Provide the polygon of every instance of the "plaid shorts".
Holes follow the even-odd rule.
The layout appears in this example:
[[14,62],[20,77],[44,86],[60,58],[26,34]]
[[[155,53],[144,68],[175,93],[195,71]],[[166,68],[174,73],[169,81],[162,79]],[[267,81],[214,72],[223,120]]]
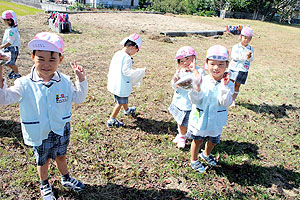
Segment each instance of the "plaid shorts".
[[219,144],[220,142],[220,136],[222,135],[219,135],[215,137],[208,136],[204,137],[200,136],[196,136],[192,134],[189,134],[189,138],[191,138],[193,140],[202,140],[206,141],[207,140],[214,144]]
[[117,104],[128,104],[128,97],[120,97],[116,95],[114,95],[114,99]]
[[240,71],[231,70],[229,71],[230,75],[230,79],[236,82],[241,84],[245,84],[248,76],[248,72],[244,72]]
[[178,125],[186,127],[188,126],[189,116],[191,111],[189,110],[187,111],[181,110],[176,106],[173,104],[171,104],[168,109],[169,111],[172,115],[175,120],[178,124]]
[[48,134],[48,138],[43,140],[41,145],[39,146],[34,146],[33,148],[36,161],[37,165],[39,166],[43,166],[46,162],[47,160],[51,158],[51,159],[56,160],[57,155],[58,156],[64,156],[66,153],[70,138],[70,122],[67,122],[64,128],[64,135],[62,136],[56,134],[52,131]]
[[4,52],[11,52],[11,56],[10,60],[5,63],[5,64],[10,65],[15,65],[17,58],[19,54],[19,48],[16,46],[8,46],[10,47],[6,47],[4,50]]

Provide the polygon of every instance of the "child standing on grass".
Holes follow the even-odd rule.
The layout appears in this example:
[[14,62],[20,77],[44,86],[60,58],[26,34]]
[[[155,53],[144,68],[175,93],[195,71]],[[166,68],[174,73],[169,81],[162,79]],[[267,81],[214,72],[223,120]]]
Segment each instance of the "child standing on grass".
[[201,158],[207,162],[211,166],[216,166],[216,160],[211,154],[214,147],[219,144],[223,126],[227,125],[227,108],[232,102],[232,96],[234,92],[234,85],[229,78],[229,74],[225,72],[227,68],[229,55],[228,50],[224,47],[220,45],[214,45],[207,50],[206,63],[208,74],[207,76],[196,75],[198,80],[194,85],[194,89],[189,94],[193,106],[190,117],[188,128],[188,134],[191,139],[193,139],[191,146],[191,167],[197,171],[203,173],[207,168],[198,160],[198,156],[202,143],[206,140],[204,151],[201,154]]
[[20,113],[22,132],[25,144],[33,147],[37,165],[37,169],[41,184],[40,188],[43,199],[51,200],[56,199],[52,191],[52,188],[48,181],[48,172],[50,159],[56,160],[56,165],[62,176],[61,179],[62,186],[78,191],[84,189],[84,184],[83,184],[70,176],[67,165],[66,154],[70,138],[70,123],[72,111],[72,102],[77,103],[81,103],[85,100],[88,90],[88,85],[83,68],[75,63],[70,63],[76,76],[76,87],[74,87],[69,77],[63,74],[58,71],[58,66],[62,61],[64,57],[62,54],[64,47],[64,42],[61,37],[53,33],[44,32],[38,34],[29,42],[28,47],[32,51],[31,56],[34,64],[29,74],[16,80],[13,87],[7,88],[1,72],[0,77],[0,104],[13,104],[18,102],[20,106]]
[[8,76],[9,79],[16,79],[22,77],[19,73],[18,68],[16,65],[16,61],[19,54],[20,42],[20,35],[18,31],[17,25],[17,19],[14,11],[10,10],[8,10],[3,12],[1,17],[4,21],[5,25],[7,28],[5,31],[0,49],[4,49],[4,52],[10,52],[11,54],[10,60],[6,61],[6,65],[12,69]]
[[178,148],[184,148],[186,141],[186,135],[189,118],[190,112],[192,108],[192,105],[189,99],[188,94],[191,89],[194,71],[198,71],[195,73],[200,73],[205,75],[205,71],[196,66],[195,68],[196,60],[197,55],[193,48],[189,46],[184,46],[179,49],[176,54],[175,60],[177,60],[177,67],[176,72],[171,82],[172,87],[175,91],[173,97],[171,105],[169,107],[169,111],[172,115],[176,121],[178,125],[178,133],[173,142],[176,143]]
[[128,107],[128,98],[132,91],[132,86],[136,85],[140,85],[142,80],[145,75],[146,68],[132,69],[132,65],[133,61],[131,56],[135,55],[141,48],[142,41],[141,37],[137,34],[133,34],[121,41],[120,45],[122,45],[123,49],[115,53],[111,61],[109,70],[108,75],[108,83],[107,87],[108,91],[114,95],[114,99],[116,103],[110,118],[107,122],[107,127],[119,127],[125,125],[116,119],[119,112],[122,107],[124,108],[124,115],[134,114],[136,107]]
[[229,65],[229,68],[230,78],[235,84],[235,91],[233,97],[233,102],[231,106],[234,107],[235,105],[235,100],[239,93],[239,89],[241,85],[241,84],[245,84],[248,75],[248,71],[250,67],[250,62],[253,61],[253,49],[249,44],[252,38],[253,34],[253,30],[248,26],[246,26],[246,27],[242,29],[240,37],[241,38],[241,42],[237,44],[232,47],[231,57],[232,59]]

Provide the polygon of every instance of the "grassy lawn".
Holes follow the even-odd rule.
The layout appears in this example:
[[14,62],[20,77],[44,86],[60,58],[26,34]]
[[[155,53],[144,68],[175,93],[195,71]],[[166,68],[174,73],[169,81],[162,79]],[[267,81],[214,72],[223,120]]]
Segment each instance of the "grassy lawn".
[[18,16],[33,15],[40,12],[45,12],[42,10],[34,8],[19,4],[14,3],[7,1],[0,1],[0,13],[1,13],[6,10],[13,10],[16,14]]
[[[176,52],[181,46],[190,45],[197,51],[199,67],[204,63],[205,53],[210,46],[217,44],[225,45],[231,52],[231,47],[238,42],[237,36],[225,34],[218,39],[195,36],[174,38],[174,42],[170,43],[154,40],[151,33],[141,33],[143,44],[141,50],[134,58],[134,67],[147,67],[147,75],[141,87],[135,88],[129,99],[130,105],[136,105],[138,113],[136,117],[126,117],[121,114],[117,117],[127,125],[119,129],[108,129],[105,124],[114,106],[112,95],[106,89],[108,67],[114,52],[120,49],[119,42],[133,32],[140,33],[141,27],[119,27],[109,24],[109,20],[102,22],[96,22],[98,14],[91,15],[75,14],[70,16],[74,33],[61,35],[66,42],[65,59],[60,67],[61,72],[74,77],[68,63],[75,59],[85,67],[89,83],[89,92],[85,103],[73,107],[71,140],[68,153],[68,162],[71,174],[88,185],[86,191],[79,193],[68,191],[61,186],[59,173],[52,163],[50,167],[50,179],[57,197],[63,199],[182,199],[300,199],[300,150],[299,146],[300,136],[300,80],[299,53],[300,29],[296,26],[288,26],[265,22],[246,20],[209,18],[194,16],[175,16],[186,19],[186,26],[193,22],[218,26],[248,24],[254,29],[254,36],[251,44],[254,48],[254,60],[251,64],[247,84],[242,86],[237,101],[238,107],[229,109],[228,126],[224,128],[220,143],[212,153],[220,156],[219,164],[204,174],[195,173],[190,167],[189,141],[186,148],[180,151],[171,141],[177,133],[175,122],[167,110],[172,99],[173,91],[170,84],[176,65],[173,59]],[[18,105],[0,106],[0,199],[39,199],[39,184],[32,150],[23,143],[19,121]],[[26,45],[37,32],[50,30],[44,22],[47,14],[36,14],[33,21],[31,16],[19,17],[22,49],[18,62],[22,76],[28,73],[32,64]],[[5,31],[1,23],[0,35]],[[10,72],[6,68],[5,75]],[[8,85],[14,84],[9,80]]]

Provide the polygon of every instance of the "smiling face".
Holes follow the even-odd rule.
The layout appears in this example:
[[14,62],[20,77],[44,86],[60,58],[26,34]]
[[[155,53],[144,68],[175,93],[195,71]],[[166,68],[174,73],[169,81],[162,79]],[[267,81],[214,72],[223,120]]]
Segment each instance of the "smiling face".
[[193,61],[194,56],[189,56],[179,59],[177,60],[179,60],[178,63],[180,67],[186,69],[186,71],[190,71],[190,65]]
[[207,60],[208,72],[213,79],[214,77],[214,80],[218,81],[222,79],[224,74],[226,70],[228,65],[228,61],[209,60]]
[[64,57],[63,56],[59,56],[59,53],[55,52],[45,51],[40,51],[36,50],[34,55],[32,52],[31,56],[36,68],[38,76],[44,80],[44,82],[49,82],[50,80],[53,76],[57,69],[59,64],[61,63]]
[[252,38],[252,37],[242,35],[241,38],[241,43],[243,46],[247,46],[250,42]]

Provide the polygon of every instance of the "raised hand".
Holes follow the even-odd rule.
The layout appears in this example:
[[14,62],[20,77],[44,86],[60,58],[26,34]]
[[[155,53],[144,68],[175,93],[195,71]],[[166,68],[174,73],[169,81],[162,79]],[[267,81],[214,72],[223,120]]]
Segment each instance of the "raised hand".
[[74,63],[70,62],[70,64],[73,69],[73,70],[79,81],[80,82],[84,81],[85,79],[85,72],[82,66],[78,65],[77,64],[75,59]]
[[228,84],[230,80],[230,74],[227,72],[225,72],[223,76],[222,81],[224,84],[224,85],[228,85]]

